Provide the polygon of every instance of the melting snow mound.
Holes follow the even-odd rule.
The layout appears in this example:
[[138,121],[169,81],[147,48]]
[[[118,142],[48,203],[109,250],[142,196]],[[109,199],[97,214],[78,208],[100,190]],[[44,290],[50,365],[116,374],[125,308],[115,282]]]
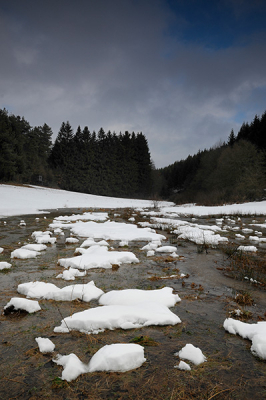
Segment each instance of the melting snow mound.
[[196,347],[191,344],[187,344],[178,352],[174,354],[177,355],[181,358],[184,359],[186,359],[192,362],[196,365],[198,365],[206,361],[207,361],[207,359],[203,354],[201,350],[197,347]]
[[38,311],[42,309],[41,308],[38,302],[38,301],[31,300],[22,298],[14,297],[5,305],[4,310],[11,309],[11,308],[15,310],[23,310],[28,312],[29,313],[33,313]]
[[244,339],[248,339],[252,341],[251,352],[262,359],[266,360],[266,321],[261,321],[255,324],[250,324],[242,322],[238,320],[236,320],[229,318],[225,320],[223,325],[225,330],[232,334],[236,335],[237,334],[244,338]]
[[45,353],[53,352],[55,347],[54,343],[49,339],[48,338],[44,338],[38,337],[39,338],[35,338],[35,340],[37,343],[39,347],[40,352]]
[[131,252],[125,251],[108,251],[108,247],[104,246],[95,245],[86,250],[85,253],[80,256],[76,256],[71,258],[59,259],[58,262],[60,265],[66,268],[71,267],[85,270],[95,268],[112,268],[113,264],[121,265],[121,263],[138,263],[139,261],[135,255]]
[[146,360],[144,357],[144,348],[137,344],[110,344],[112,345],[107,345],[102,348],[94,355],[90,361],[88,366],[89,372],[101,371],[124,372],[134,369],[139,368]]
[[134,305],[143,302],[157,302],[167,307],[173,307],[176,303],[181,301],[180,296],[172,294],[173,289],[169,287],[165,287],[161,289],[151,290],[130,289],[118,290],[114,290],[109,292],[102,295],[99,300],[99,304],[107,306],[108,305]]
[[107,345],[102,348],[96,353],[93,356],[88,364],[81,362],[79,358],[73,353],[65,356],[59,355],[53,360],[56,364],[63,366],[63,370],[61,379],[69,382],[75,379],[81,374],[86,373],[100,371],[123,372],[138,368],[147,360],[144,357],[144,348],[137,344],[113,344],[111,345]]
[[0,261],[0,270],[7,269],[11,268],[12,266],[13,265],[7,262],[2,261],[1,263]]
[[25,249],[26,248],[19,248],[21,249],[17,249],[12,252],[11,253],[11,258],[21,259],[25,259],[34,258],[38,255],[42,254],[41,253],[37,251]]
[[178,316],[172,312],[165,306],[159,303],[145,302],[133,306],[121,305],[102,306],[75,313],[72,315],[63,319],[60,326],[54,328],[54,332],[67,333],[72,330],[77,330],[89,334],[96,334],[107,329],[113,330],[118,328],[125,329],[129,329],[140,328],[144,326],[159,325],[174,325],[181,322]]
[[86,284],[82,284],[70,285],[65,287],[61,289],[55,285],[50,283],[41,282],[35,281],[37,282],[30,282],[18,285],[17,291],[22,294],[26,295],[27,297],[40,298],[49,300],[66,301],[72,301],[78,299],[87,302],[91,301],[93,299],[98,299],[104,292],[100,289],[95,286],[94,281],[90,281],[90,282]]

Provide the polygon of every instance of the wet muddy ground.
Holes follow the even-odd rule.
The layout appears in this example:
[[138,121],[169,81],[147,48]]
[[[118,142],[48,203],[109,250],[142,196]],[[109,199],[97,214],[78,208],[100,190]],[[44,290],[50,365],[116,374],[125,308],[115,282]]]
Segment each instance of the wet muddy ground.
[[[166,255],[146,257],[146,253],[140,250],[145,242],[131,242],[127,248],[118,248],[118,242],[111,242],[114,248],[132,251],[140,259],[140,264],[125,264],[116,270],[95,269],[89,271],[86,277],[68,282],[55,278],[63,269],[56,264],[59,258],[72,256],[77,245],[65,245],[65,238],[70,234],[66,231],[64,236],[59,236],[57,242],[35,259],[27,260],[12,260],[12,269],[0,274],[0,305],[1,311],[11,297],[20,296],[17,292],[18,284],[35,280],[51,282],[61,287],[75,283],[86,283],[94,279],[95,285],[105,291],[129,288],[154,289],[169,285],[180,296],[181,302],[171,309],[183,322],[174,326],[150,327],[140,329],[107,331],[96,335],[87,335],[77,332],[66,334],[53,333],[54,327],[59,325],[62,318],[78,311],[97,306],[97,301],[86,303],[78,301],[69,302],[39,301],[42,310],[34,314],[18,314],[0,317],[0,370],[0,399],[7,399],[144,399],[216,399],[266,399],[266,363],[250,353],[251,342],[230,334],[224,330],[223,323],[229,312],[241,307],[233,300],[238,292],[248,292],[254,301],[252,306],[241,306],[243,310],[250,311],[253,316],[246,322],[253,323],[265,318],[266,291],[247,282],[229,278],[222,269],[228,264],[228,256],[219,249],[208,248],[208,253],[199,251],[197,246],[189,242],[177,240],[179,259],[173,261]],[[50,338],[55,344],[56,352],[64,355],[74,353],[84,362],[88,362],[93,354],[106,344],[125,343],[135,340],[144,344],[146,361],[141,368],[124,373],[107,373],[101,372],[83,375],[69,383],[60,380],[62,369],[52,361],[53,355],[40,353],[35,338],[40,336]],[[0,255],[0,261],[10,261],[10,252],[27,242],[33,243],[31,233],[36,230],[46,230],[55,216],[66,214],[70,215],[73,210],[61,210],[45,215],[16,217],[0,220],[0,246],[6,250]],[[188,343],[201,348],[208,361],[198,366],[192,366],[192,371],[181,371],[174,367],[179,363],[179,358],[173,355]],[[177,275],[181,273],[188,274],[186,278],[157,279],[163,276]],[[176,238],[166,232],[159,231],[167,236],[168,244],[175,242]],[[26,226],[18,226],[22,218],[26,221]],[[122,222],[122,217],[113,218]],[[39,217],[38,223],[34,217]]]

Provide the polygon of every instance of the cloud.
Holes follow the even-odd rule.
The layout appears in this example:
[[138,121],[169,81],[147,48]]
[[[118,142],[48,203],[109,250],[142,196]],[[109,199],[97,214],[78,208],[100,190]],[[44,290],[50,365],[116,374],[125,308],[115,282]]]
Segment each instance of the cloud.
[[[6,39],[0,43],[1,58],[3,62],[0,67],[0,108],[5,106],[14,114],[22,115],[33,125],[41,125],[45,122],[51,126],[56,136],[62,122],[68,120],[74,129],[88,125],[90,130],[98,131],[100,127],[114,131],[142,131],[148,139],[152,157],[157,167],[161,167],[215,144],[221,139],[226,140],[232,128],[237,131],[241,124],[239,117],[240,113],[249,118],[264,111],[266,88],[266,72],[265,31],[256,32],[249,36],[248,43],[240,43],[224,48],[211,48],[198,41],[185,41],[181,31],[190,24],[186,17],[173,13],[166,1],[128,0],[52,1],[26,1],[14,0],[0,6],[1,35]],[[259,92],[258,101],[254,102],[254,96]]]

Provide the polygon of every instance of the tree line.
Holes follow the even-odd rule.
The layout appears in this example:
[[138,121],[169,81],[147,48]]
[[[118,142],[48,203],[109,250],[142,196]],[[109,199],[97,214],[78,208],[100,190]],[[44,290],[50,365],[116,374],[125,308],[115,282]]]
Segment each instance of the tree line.
[[127,132],[118,134],[104,131],[101,127],[98,133],[89,131],[88,127],[80,128],[74,133],[69,121],[63,122],[61,126],[54,144],[52,144],[52,130],[46,123],[42,126],[33,127],[22,117],[9,114],[4,108],[0,113],[0,181],[37,184],[42,182],[47,186],[57,187],[68,190],[101,195],[128,197],[149,197],[152,189],[152,164],[147,140],[142,133]]
[[178,161],[156,172],[161,181],[160,193],[161,197],[173,200],[177,203],[191,202],[195,202],[203,204],[222,204],[225,202],[236,202],[260,200],[266,198],[266,111],[261,117],[255,116],[251,124],[243,123],[237,135],[232,130],[227,141],[222,143],[218,146],[203,150],[192,156],[188,156],[185,160]]

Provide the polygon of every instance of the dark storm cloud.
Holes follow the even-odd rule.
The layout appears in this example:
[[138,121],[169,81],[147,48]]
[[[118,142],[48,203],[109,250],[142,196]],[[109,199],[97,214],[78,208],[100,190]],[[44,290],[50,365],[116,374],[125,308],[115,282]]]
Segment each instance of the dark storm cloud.
[[[88,125],[90,129],[98,131],[101,126],[112,131],[142,131],[148,138],[152,157],[157,167],[164,166],[206,147],[212,146],[221,139],[226,140],[232,128],[237,130],[243,121],[239,121],[239,114],[248,121],[265,110],[266,72],[265,31],[249,28],[248,37],[240,28],[233,44],[221,46],[221,38],[217,46],[206,42],[198,26],[198,40],[194,40],[193,21],[188,20],[188,11],[182,13],[176,4],[188,7],[188,2],[122,0],[52,1],[13,0],[9,2],[0,1],[0,49],[1,53],[0,78],[1,106],[16,114],[23,115],[33,125],[40,125],[45,122],[50,125],[56,135],[62,122],[69,120],[73,127]],[[247,19],[247,13],[243,5],[244,16],[236,15],[238,1],[227,0],[219,2],[219,7],[212,16],[216,18],[218,12],[223,22],[221,10],[232,13],[227,18],[230,23],[237,17],[239,26]],[[198,19],[210,18],[207,14],[211,7],[198,12]],[[220,24],[220,29],[217,34],[221,35],[224,25]]]

